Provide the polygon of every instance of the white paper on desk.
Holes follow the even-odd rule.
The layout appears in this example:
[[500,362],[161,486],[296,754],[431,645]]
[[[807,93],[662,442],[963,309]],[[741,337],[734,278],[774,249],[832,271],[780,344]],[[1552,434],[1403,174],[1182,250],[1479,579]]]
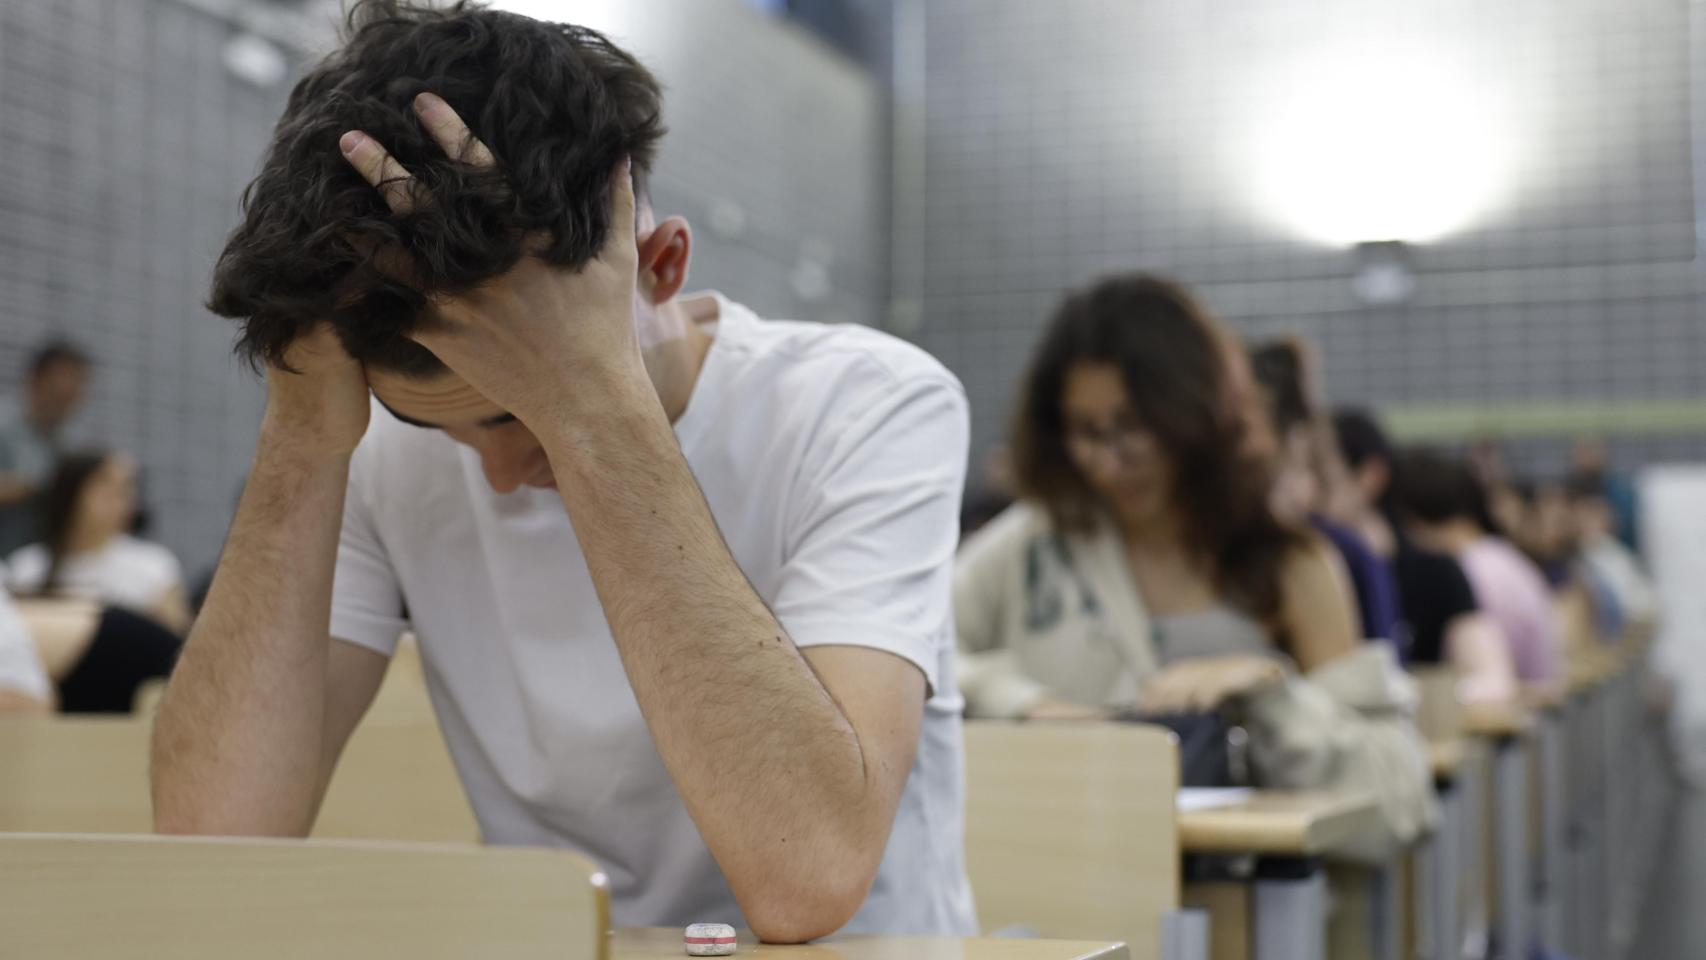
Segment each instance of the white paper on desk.
[[1254,792],[1249,788],[1181,788],[1176,795],[1176,808],[1178,812],[1183,813],[1236,805],[1247,801]]

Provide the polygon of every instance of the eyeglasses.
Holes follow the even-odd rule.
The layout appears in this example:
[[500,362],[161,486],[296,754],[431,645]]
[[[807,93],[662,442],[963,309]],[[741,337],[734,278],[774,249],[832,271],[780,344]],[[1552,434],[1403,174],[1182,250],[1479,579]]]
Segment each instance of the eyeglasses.
[[1071,424],[1066,427],[1065,436],[1067,445],[1077,452],[1088,454],[1106,451],[1126,460],[1134,459],[1146,452],[1152,442],[1152,433],[1137,424],[1128,423],[1102,427],[1095,427],[1083,424]]

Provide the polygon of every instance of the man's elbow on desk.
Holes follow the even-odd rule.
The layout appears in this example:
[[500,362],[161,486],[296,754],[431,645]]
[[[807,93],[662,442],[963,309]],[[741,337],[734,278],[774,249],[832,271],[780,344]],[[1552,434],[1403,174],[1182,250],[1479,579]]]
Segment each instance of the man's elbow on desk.
[[826,871],[803,884],[766,883],[759,889],[738,898],[747,922],[760,941],[779,944],[802,943],[830,935],[846,924],[863,904],[873,876],[868,874],[860,878],[836,878]]
[[874,841],[875,850],[849,839],[839,842],[791,842],[780,844],[766,856],[744,858],[742,863],[725,866],[725,873],[748,924],[761,941],[772,943],[800,943],[826,936],[839,930],[855,915],[867,897],[880,864],[887,831]]

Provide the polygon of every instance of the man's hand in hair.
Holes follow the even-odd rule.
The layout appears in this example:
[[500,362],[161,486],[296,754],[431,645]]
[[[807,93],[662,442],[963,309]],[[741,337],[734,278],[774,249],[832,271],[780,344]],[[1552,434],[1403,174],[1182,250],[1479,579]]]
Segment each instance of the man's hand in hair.
[[369,414],[368,386],[363,368],[347,354],[329,325],[321,325],[295,342],[285,354],[287,370],[274,365],[267,370],[268,400],[263,427],[264,443],[298,445],[305,452],[344,455],[354,450],[366,430]]
[[[603,400],[602,389],[649,385],[635,330],[637,262],[634,191],[627,159],[612,172],[610,187],[612,218],[601,254],[577,270],[555,267],[533,256],[524,257],[510,272],[465,294],[434,296],[432,316],[413,336],[481,394],[532,427],[564,417],[572,407]],[[393,211],[400,213],[433,199],[422,194],[412,177],[378,142],[359,131],[349,131],[339,143],[347,159],[382,194]],[[444,100],[425,92],[414,101],[420,120],[447,155],[465,163],[489,168],[494,158]]]

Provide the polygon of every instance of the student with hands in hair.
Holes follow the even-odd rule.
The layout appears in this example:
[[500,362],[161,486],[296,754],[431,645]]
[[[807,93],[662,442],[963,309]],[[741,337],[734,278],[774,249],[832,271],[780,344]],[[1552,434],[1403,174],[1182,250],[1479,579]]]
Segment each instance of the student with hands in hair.
[[341,748],[374,695],[400,632],[415,630],[449,749],[488,842],[576,847],[609,873],[616,924],[683,924],[710,916],[747,924],[764,940],[803,941],[838,931],[964,935],[976,928],[961,858],[960,702],[952,671],[950,583],[968,426],[964,391],[942,367],[916,349],[869,329],[766,320],[720,295],[681,296],[692,244],[685,221],[655,218],[642,185],[661,131],[657,85],[638,63],[595,32],[471,7],[358,6],[349,43],[299,85],[215,281],[214,307],[243,321],[249,353],[267,362],[269,400],[253,468],[219,569],[162,706],[153,749],[156,825],[168,832],[302,835],[310,828]]

